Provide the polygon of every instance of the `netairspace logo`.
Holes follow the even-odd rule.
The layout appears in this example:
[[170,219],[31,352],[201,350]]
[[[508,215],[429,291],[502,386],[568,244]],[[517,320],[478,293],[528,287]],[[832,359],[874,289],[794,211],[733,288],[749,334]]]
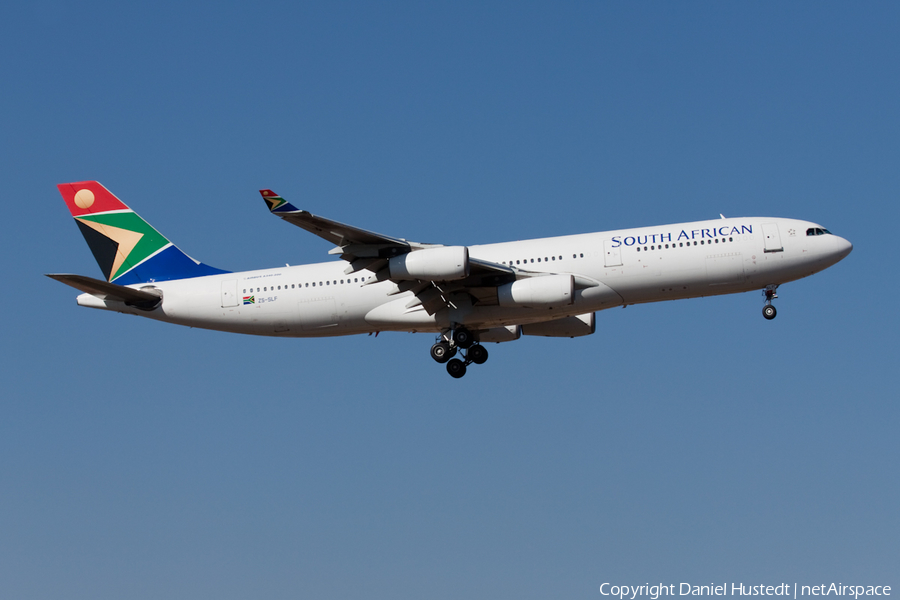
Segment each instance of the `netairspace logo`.
[[695,585],[689,583],[669,584],[647,584],[636,586],[611,584],[605,582],[600,587],[600,593],[605,596],[614,596],[622,600],[634,600],[643,596],[656,600],[664,596],[777,596],[798,598],[804,596],[851,596],[856,600],[862,596],[891,596],[891,587],[883,585],[844,585],[840,583],[805,585],[783,583],[776,585],[758,585],[739,583],[731,583]]

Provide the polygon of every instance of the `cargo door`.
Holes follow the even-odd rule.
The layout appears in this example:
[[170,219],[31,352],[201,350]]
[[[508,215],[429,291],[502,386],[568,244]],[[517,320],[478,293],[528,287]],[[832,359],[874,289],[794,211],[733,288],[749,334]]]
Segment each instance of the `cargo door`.
[[729,253],[720,255],[708,256],[706,260],[708,285],[713,286],[718,286],[742,283],[744,279],[744,267],[741,253]]
[[237,280],[224,281],[221,286],[221,306],[224,308],[235,307],[239,305],[239,298],[237,292]]
[[328,327],[334,327],[338,325],[338,317],[336,305],[334,298],[321,298],[300,302],[299,305],[299,317],[302,330],[310,330]]
[[763,223],[762,227],[765,245],[764,252],[776,252],[783,251],[783,247],[781,242],[779,230],[777,223]]

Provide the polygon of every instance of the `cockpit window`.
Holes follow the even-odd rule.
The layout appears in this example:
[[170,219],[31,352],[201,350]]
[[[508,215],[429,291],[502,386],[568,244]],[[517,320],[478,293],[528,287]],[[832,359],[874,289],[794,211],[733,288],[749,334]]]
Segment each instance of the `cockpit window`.
[[832,235],[830,231],[826,229],[822,228],[809,228],[806,232],[806,236],[818,236],[826,234]]

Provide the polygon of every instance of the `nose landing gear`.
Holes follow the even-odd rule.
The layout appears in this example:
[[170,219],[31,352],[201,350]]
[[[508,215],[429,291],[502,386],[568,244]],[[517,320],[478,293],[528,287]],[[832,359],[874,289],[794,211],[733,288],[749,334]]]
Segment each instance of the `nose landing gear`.
[[766,301],[765,305],[762,312],[765,319],[770,320],[774,319],[776,317],[777,313],[776,309],[772,303],[772,301],[778,297],[776,293],[777,285],[773,285],[769,284],[763,291]]
[[[465,328],[459,327],[452,331],[442,332],[438,340],[431,348],[431,356],[438,363],[446,363],[446,369],[453,378],[462,378],[466,373],[469,364],[483,364],[488,358],[488,350],[477,342],[473,333]],[[463,352],[463,360],[454,357],[461,348]]]

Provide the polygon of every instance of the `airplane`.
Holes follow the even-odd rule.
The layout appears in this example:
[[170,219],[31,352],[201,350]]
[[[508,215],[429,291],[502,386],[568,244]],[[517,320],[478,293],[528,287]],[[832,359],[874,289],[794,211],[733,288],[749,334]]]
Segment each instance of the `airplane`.
[[46,275],[79,290],[77,304],[186,326],[253,335],[306,338],[380,333],[386,331],[425,332],[436,334],[429,354],[455,378],[463,377],[471,364],[482,364],[489,358],[485,343],[515,341],[522,336],[577,337],[595,333],[597,311],[628,305],[763,290],[763,316],[770,321],[777,315],[773,302],[779,285],[814,274],[842,260],[852,251],[852,244],[812,221],[768,217],[724,218],[704,221],[471,246],[419,243],[354,227],[300,210],[269,189],[259,191],[272,214],[335,245],[329,253],[343,260],[234,273],[218,269],[190,258],[97,181],[58,184],[62,196],[101,269],[106,280],[71,274]]

